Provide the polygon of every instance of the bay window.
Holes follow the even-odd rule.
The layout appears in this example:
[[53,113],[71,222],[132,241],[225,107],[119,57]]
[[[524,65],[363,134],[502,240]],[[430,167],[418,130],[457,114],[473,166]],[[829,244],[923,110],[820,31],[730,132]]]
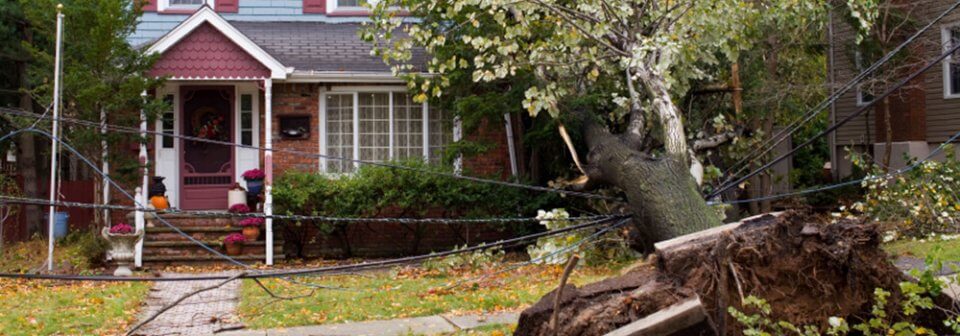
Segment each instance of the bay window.
[[[402,91],[393,91],[359,90],[354,92],[329,92],[324,95],[324,111],[321,126],[321,152],[327,156],[378,162],[408,160],[423,160],[433,163],[440,163],[443,157],[445,147],[453,140],[452,125],[439,109],[432,109],[425,103],[415,103],[411,95]],[[349,173],[354,171],[358,165],[348,161],[332,159],[322,159],[320,168],[327,173]]]

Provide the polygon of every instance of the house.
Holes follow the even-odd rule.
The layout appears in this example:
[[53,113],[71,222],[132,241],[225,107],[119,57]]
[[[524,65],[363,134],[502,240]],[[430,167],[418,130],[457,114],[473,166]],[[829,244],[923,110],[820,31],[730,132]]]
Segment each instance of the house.
[[[891,153],[890,167],[895,170],[908,164],[904,158],[922,159],[960,130],[960,65],[958,56],[951,56],[927,71],[890,97]],[[846,150],[872,154],[879,161],[886,151],[887,129],[883,112],[883,105],[880,101],[874,108],[855,118],[830,135],[831,162],[836,178],[848,176],[854,171]],[[848,22],[838,19],[836,14],[830,23],[828,79],[832,90],[836,90],[849,81],[874,60],[865,58],[854,42],[855,32]],[[954,10],[902,52],[917,59],[916,66],[895,76],[885,75],[898,81],[941,54],[956,41],[960,41],[960,11]],[[903,37],[895,42],[901,42],[937,17],[955,3],[950,0],[905,2],[901,10],[909,13],[914,25],[898,33]],[[859,86],[843,95],[831,108],[830,122],[834,123],[851,115],[873,99],[873,94]]]
[[[268,182],[283,171],[294,169],[334,174],[351,173],[358,164],[329,157],[371,161],[418,159],[439,162],[447,145],[460,139],[458,126],[451,116],[427,103],[414,102],[403,80],[395,77],[380,57],[371,55],[371,46],[357,35],[369,14],[358,0],[150,0],[130,43],[145,46],[149,52],[161,55],[149,75],[168,77],[163,87],[149,94],[167,100],[172,108],[150,127],[159,132],[229,142],[240,146],[226,146],[161,136],[148,146],[148,161],[155,163],[151,174],[166,177],[167,194],[172,206],[186,210],[226,210],[228,191],[247,169],[262,168],[266,173]],[[510,123],[500,119],[465,137],[495,143],[494,148],[481,156],[457,160],[463,170],[482,175],[509,173],[517,158],[510,159]],[[267,227],[266,261],[271,263],[270,231]],[[425,64],[427,56],[422,52],[414,54],[414,63]],[[288,151],[307,152],[318,156],[295,155]],[[272,152],[251,147],[274,148]]]

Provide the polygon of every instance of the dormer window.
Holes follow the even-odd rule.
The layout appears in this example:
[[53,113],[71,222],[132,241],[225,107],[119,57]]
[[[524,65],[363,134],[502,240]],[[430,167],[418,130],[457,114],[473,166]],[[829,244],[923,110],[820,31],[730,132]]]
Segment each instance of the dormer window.
[[328,11],[332,13],[339,12],[348,12],[357,13],[368,12],[371,6],[376,4],[377,0],[327,0],[327,5]]
[[214,1],[206,0],[159,0],[158,5],[160,11],[173,10],[177,11],[182,10],[194,10],[206,4],[212,8],[214,5]]

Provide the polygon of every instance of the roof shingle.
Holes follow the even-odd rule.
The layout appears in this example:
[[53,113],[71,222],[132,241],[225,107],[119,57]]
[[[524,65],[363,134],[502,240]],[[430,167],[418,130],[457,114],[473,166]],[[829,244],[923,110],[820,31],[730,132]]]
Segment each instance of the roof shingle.
[[[390,72],[390,68],[380,57],[371,55],[372,44],[362,40],[358,32],[363,28],[362,24],[356,23],[285,22],[261,22],[231,21],[232,25],[284,65],[299,71],[372,72]],[[423,69],[427,59],[425,52],[419,48],[414,51],[411,63],[415,65],[415,69]]]

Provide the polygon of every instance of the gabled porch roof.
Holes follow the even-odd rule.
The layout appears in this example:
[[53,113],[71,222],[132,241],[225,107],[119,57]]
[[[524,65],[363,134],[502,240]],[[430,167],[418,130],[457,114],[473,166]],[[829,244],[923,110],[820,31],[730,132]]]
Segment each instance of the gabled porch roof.
[[[363,26],[358,23],[277,22],[260,22],[228,21],[208,7],[204,6],[150,46],[147,52],[163,54],[151,73],[157,76],[169,75],[173,79],[198,80],[218,80],[271,79],[285,81],[316,81],[371,82],[400,81],[380,57],[371,54],[372,45],[361,39],[359,33]],[[415,71],[423,71],[427,62],[426,52],[421,47],[413,50],[412,62]]]
[[209,7],[204,6],[150,46],[146,52],[162,54],[161,58],[153,68],[154,75],[169,75],[176,79],[231,79],[258,78],[285,79],[292,69],[287,67],[243,34]]

